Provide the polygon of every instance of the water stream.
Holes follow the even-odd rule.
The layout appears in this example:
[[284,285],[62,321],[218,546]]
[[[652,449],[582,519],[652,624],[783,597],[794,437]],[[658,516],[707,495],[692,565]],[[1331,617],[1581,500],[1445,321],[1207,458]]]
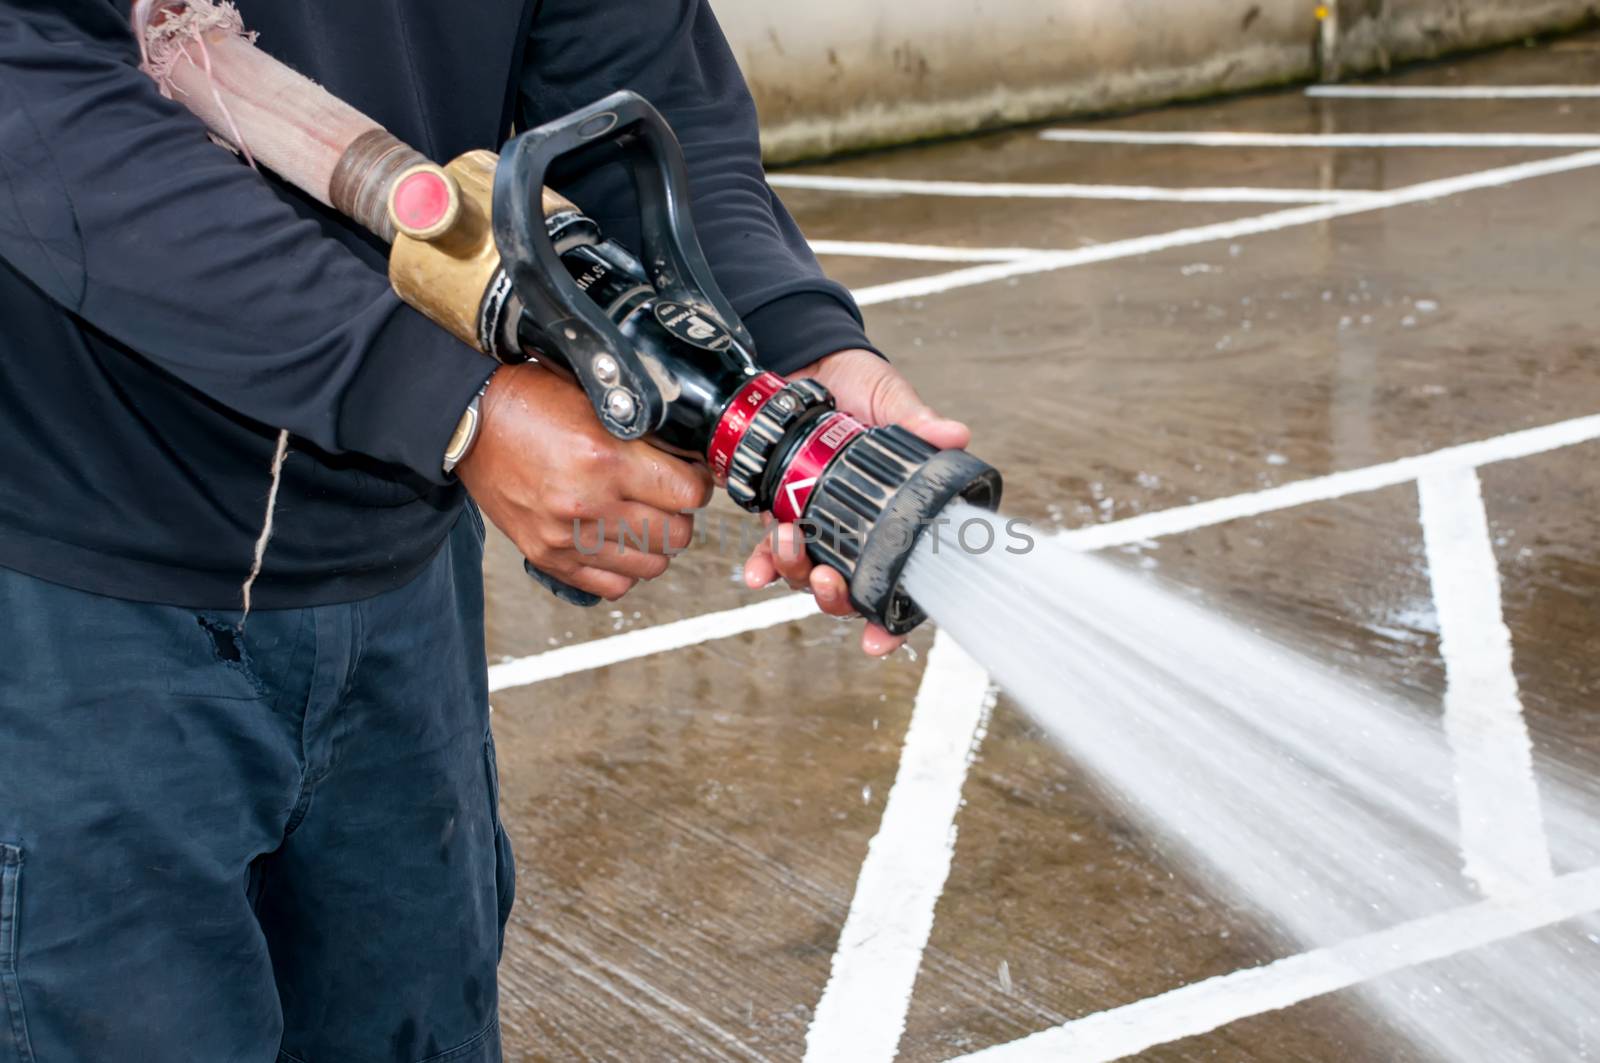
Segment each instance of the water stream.
[[[1207,608],[1149,575],[1080,553],[1046,537],[1028,554],[1008,554],[1003,520],[959,504],[946,513],[956,526],[973,519],[995,521],[995,547],[981,554],[958,549],[947,530],[936,552],[926,535],[906,572],[909,592],[1064,750],[1071,763],[1146,827],[1150,844],[1185,864],[1221,901],[1244,905],[1283,943],[1283,954],[1328,945],[1483,899],[1483,887],[1462,872],[1451,756],[1436,706],[1416,705],[1307,657]],[[1377,979],[1359,990],[1381,1020],[1410,1042],[1394,1056],[1489,1063],[1600,1058],[1600,921],[1584,918]],[[1490,866],[1499,894],[1536,889],[1552,874],[1600,866],[1600,798],[1586,780],[1549,765],[1538,783],[1554,867]]]

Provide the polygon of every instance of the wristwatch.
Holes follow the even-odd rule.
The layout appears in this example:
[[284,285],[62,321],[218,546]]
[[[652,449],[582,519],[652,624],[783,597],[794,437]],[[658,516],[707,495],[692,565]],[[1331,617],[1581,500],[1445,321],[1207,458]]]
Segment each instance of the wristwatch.
[[442,469],[445,474],[452,474],[461,461],[469,454],[478,437],[481,424],[481,401],[493,377],[492,372],[464,411],[449,441],[443,458]]

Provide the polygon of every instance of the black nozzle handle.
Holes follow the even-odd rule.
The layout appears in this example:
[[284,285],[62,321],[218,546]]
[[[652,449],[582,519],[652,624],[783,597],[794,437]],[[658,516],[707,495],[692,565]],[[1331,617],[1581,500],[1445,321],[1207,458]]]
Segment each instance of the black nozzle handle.
[[[603,143],[618,146],[632,174],[641,214],[642,262],[659,296],[711,313],[747,351],[752,345],[747,331],[715,283],[691,223],[687,174],[681,149],[667,122],[649,103],[633,92],[619,91],[561,118],[521,134],[506,145],[495,177],[492,215],[496,243],[514,287],[534,321],[565,356],[609,432],[622,439],[635,439],[660,426],[665,416],[665,402],[657,382],[648,374],[633,346],[598,304],[580,289],[563,264],[547,231],[541,193],[550,167],[557,160]],[[609,354],[605,381],[595,371],[596,358]]]
[[551,592],[559,599],[569,604],[585,607],[593,607],[602,600],[599,596],[576,588],[541,570],[525,559],[524,564],[525,572],[537,582]]

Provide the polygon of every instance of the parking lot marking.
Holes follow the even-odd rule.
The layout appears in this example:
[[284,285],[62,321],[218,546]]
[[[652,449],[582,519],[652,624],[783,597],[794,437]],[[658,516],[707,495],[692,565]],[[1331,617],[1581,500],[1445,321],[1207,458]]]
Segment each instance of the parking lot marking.
[[1411,185],[1348,201],[1295,207],[1251,217],[1039,255],[1011,262],[999,262],[867,287],[854,292],[857,303],[863,306],[928,295],[1020,276],[1145,255],[1174,248],[1235,239],[1322,222],[1341,217],[1426,201],[1600,165],[1600,150],[1529,161]]
[[1166,187],[1105,184],[980,182],[936,180],[914,180],[803,174],[772,174],[767,179],[773,187],[882,195],[921,195],[966,198],[1014,198],[1124,200],[1193,203],[1277,203],[1284,204],[1337,202],[1375,194],[1369,191],[1235,187]]
[[1090,525],[1060,533],[1075,548],[1089,550],[1167,536],[1287,508],[1408,483],[1427,474],[1494,463],[1600,439],[1600,415],[1589,415],[1353,470],[1332,473],[1257,491],[1161,510],[1099,525]]
[[1574,133],[1521,133],[1505,132],[1483,133],[1285,133],[1242,131],[1166,131],[1087,129],[1053,129],[1040,132],[1040,139],[1056,142],[1105,144],[1180,145],[1213,147],[1474,148],[1592,148],[1600,146],[1600,134]]
[[729,610],[697,616],[567,646],[496,664],[489,668],[489,689],[492,693],[743,633],[766,628],[820,613],[809,594],[789,594]]
[[1492,899],[1428,916],[1330,946],[1216,977],[1066,1023],[1055,1028],[959,1057],[962,1063],[1028,1063],[1069,1059],[1077,1063],[1102,1063],[1220,1028],[1237,1020],[1283,1008],[1392,973],[1456,955],[1600,909],[1600,868],[1564,875],[1518,896]]
[[995,696],[986,671],[942,630],[936,633],[914,704],[895,779],[886,801],[879,827],[860,870],[848,914],[841,929],[828,980],[808,1028],[805,1060],[815,1063],[849,1060],[853,1063],[888,1063],[895,1058],[922,958],[953,857],[956,815],[973,750],[981,739]]
[[[1066,543],[1079,550],[1095,550],[1158,538],[1283,509],[1407,483],[1429,473],[1505,461],[1600,439],[1600,415],[1592,415],[1523,430],[1359,469],[1336,472],[1257,491],[1167,509],[1058,533]],[[791,594],[720,612],[707,614],[564,647],[496,664],[489,669],[491,693],[817,615],[814,599],[805,594]]]
[[1553,875],[1529,737],[1514,669],[1511,635],[1503,619],[1501,586],[1478,475],[1470,465],[1429,471],[1417,479],[1421,518],[1432,593],[1439,624],[1440,652],[1445,665],[1444,728],[1451,748],[1464,870],[1488,896],[1512,894]]
[[808,241],[814,253],[821,255],[835,255],[931,261],[968,262],[999,262],[1024,260],[1050,252],[1046,250],[1021,248],[967,248],[938,245],[816,239]]
[[1306,96],[1321,98],[1383,99],[1435,99],[1442,100],[1465,99],[1539,99],[1600,98],[1600,85],[1518,85],[1496,86],[1352,85],[1314,85],[1306,89]]

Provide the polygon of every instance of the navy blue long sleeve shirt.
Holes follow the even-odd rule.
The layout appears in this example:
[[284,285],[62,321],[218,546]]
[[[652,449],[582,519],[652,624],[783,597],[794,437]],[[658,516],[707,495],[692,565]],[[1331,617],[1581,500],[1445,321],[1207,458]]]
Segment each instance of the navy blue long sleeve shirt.
[[[200,123],[141,74],[123,3],[112,0],[0,0],[0,565],[99,594],[199,608],[235,608],[262,517],[277,429],[292,433],[274,533],[254,601],[268,608],[360,599],[403,583],[429,559],[455,518],[465,496],[439,469],[450,431],[494,365],[399,302],[386,283],[384,247],[366,232],[282,183],[262,177],[208,140]],[[788,372],[836,350],[866,345],[858,311],[845,288],[827,280],[761,171],[754,107],[725,40],[704,0],[480,0],[470,8],[413,0],[239,0],[261,47],[334,92],[431,157],[443,161],[626,87],[642,93],[673,123],[688,156],[696,224],[716,277],[751,330],[766,366]],[[562,189],[626,244],[637,240],[625,176],[604,169],[576,176]]]

